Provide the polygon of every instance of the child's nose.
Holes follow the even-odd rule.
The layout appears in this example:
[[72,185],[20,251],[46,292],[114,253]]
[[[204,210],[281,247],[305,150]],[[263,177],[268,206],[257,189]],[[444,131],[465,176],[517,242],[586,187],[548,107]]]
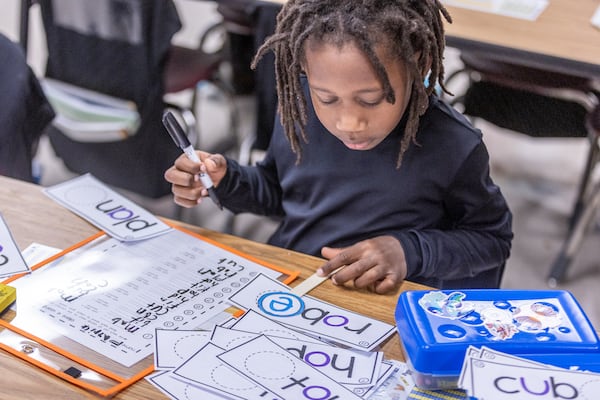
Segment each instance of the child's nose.
[[358,132],[364,129],[365,125],[365,121],[358,113],[350,111],[346,111],[348,112],[343,112],[338,116],[336,124],[336,128],[340,131],[347,132]]

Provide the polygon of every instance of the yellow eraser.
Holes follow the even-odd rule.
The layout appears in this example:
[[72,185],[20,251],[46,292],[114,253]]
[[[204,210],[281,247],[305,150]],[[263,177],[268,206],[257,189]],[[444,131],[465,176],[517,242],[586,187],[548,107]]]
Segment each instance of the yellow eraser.
[[0,313],[6,310],[16,299],[16,290],[14,287],[3,284],[0,283]]

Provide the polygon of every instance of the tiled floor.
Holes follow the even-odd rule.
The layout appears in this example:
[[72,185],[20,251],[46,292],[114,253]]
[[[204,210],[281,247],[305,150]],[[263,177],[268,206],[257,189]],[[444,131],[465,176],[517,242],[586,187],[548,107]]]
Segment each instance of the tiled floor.
[[[490,151],[493,176],[505,195],[514,214],[514,238],[512,254],[507,266],[502,286],[506,288],[533,289],[548,289],[546,281],[550,266],[559,249],[567,227],[567,221],[576,188],[577,178],[582,167],[587,144],[584,139],[534,139],[500,129],[483,123],[479,123]],[[592,232],[587,237],[578,256],[570,269],[567,282],[557,288],[572,291],[596,328],[600,330],[600,298],[596,292],[600,286],[600,230],[597,223]],[[220,212],[208,201],[193,210],[185,210],[183,217],[188,221],[211,229],[225,230],[229,216],[228,212]],[[272,221],[247,215],[236,218],[234,234],[261,241],[266,240],[275,227]],[[58,182],[72,176],[53,155],[44,140],[41,147],[39,159],[43,167],[42,184],[47,185]],[[132,198],[159,215],[172,216],[175,209],[170,198],[151,201],[134,197]],[[253,103],[251,98],[240,98],[245,132],[251,131],[253,118]],[[201,131],[218,134],[217,119],[201,117]],[[455,57],[450,49],[447,60],[449,70],[455,67]],[[5,32],[4,26],[0,20],[0,31]],[[194,13],[181,13],[188,16]]]

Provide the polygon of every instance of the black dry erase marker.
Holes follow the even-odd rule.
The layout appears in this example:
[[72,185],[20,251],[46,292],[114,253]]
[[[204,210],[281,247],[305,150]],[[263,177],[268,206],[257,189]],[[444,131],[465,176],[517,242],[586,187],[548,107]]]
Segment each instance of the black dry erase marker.
[[[201,163],[201,161],[198,157],[186,134],[174,116],[170,111],[166,111],[163,115],[162,122],[175,143],[179,147],[180,147],[189,159],[197,163]],[[223,208],[216,194],[214,185],[209,175],[203,172],[200,172],[199,177],[202,183],[208,192],[209,196],[216,205],[222,210]]]

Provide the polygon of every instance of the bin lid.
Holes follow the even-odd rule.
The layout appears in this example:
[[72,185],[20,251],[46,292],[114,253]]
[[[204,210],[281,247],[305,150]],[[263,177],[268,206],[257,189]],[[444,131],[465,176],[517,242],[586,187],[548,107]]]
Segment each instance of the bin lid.
[[[561,358],[586,352],[600,355],[600,347],[597,334],[581,307],[571,293],[561,290],[468,289],[460,290],[409,291],[400,294],[395,313],[397,327],[406,357],[416,371],[438,375],[455,375],[460,373],[467,346],[485,346],[505,353],[517,355],[546,355],[547,362],[552,359],[551,355]],[[563,364],[571,362],[562,358]]]

